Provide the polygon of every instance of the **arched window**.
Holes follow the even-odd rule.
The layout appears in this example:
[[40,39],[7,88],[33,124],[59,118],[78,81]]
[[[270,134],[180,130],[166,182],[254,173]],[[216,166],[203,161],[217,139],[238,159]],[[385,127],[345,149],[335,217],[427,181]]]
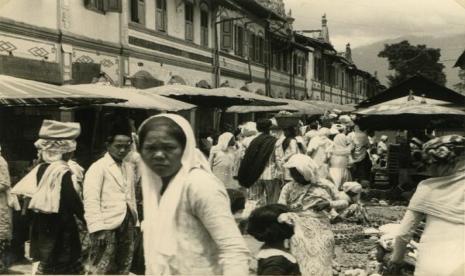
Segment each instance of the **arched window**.
[[156,0],[156,27],[158,31],[166,32],[167,30],[167,1],[165,0]]

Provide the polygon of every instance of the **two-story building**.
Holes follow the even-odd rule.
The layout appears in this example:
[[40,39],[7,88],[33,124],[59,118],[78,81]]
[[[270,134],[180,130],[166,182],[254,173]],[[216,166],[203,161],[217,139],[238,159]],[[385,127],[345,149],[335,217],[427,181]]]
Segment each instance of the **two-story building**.
[[218,0],[61,0],[54,1],[44,0],[15,0],[2,2],[0,9],[0,56],[2,63],[0,73],[57,84],[70,83],[87,83],[102,72],[115,85],[131,84],[137,87],[144,88],[175,82],[181,82],[191,86],[214,87],[227,85],[277,97],[305,96],[306,47],[300,47],[293,41],[292,18],[286,14],[282,0],[266,1]]

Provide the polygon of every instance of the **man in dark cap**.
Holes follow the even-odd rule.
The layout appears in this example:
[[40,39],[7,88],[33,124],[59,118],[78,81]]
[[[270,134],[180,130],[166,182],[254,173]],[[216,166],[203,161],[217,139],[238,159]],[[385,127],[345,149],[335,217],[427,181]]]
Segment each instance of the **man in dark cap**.
[[85,216],[91,238],[91,254],[90,273],[97,274],[128,274],[133,258],[135,229],[138,219],[135,196],[135,169],[134,164],[126,160],[132,144],[131,129],[126,122],[116,122],[106,140],[107,152],[102,158],[93,163],[86,174],[84,182],[84,198]]

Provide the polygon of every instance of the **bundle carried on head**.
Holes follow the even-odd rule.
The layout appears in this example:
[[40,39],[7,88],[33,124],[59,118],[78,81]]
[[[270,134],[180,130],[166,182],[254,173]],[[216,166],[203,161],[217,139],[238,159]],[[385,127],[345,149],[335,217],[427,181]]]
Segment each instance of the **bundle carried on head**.
[[42,158],[46,162],[57,161],[54,159],[61,159],[61,154],[72,152],[76,150],[76,143],[75,139],[81,134],[81,128],[79,123],[71,122],[62,122],[51,120],[44,120],[39,133],[39,139],[34,144]]
[[300,117],[302,116],[285,111],[280,111],[275,117],[276,120],[279,127],[283,129],[286,128],[294,127],[299,125]]

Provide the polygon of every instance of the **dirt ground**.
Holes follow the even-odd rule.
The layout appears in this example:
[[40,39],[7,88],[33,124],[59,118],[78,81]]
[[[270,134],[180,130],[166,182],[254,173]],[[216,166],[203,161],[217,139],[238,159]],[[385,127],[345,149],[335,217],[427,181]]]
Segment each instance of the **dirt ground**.
[[[339,227],[352,234],[341,239],[336,238],[336,248],[335,252],[336,256],[335,262],[339,264],[341,273],[346,269],[355,268],[365,268],[368,262],[370,251],[374,250],[378,242],[373,238],[363,235],[363,231],[364,227],[351,225],[347,226],[345,224]],[[375,228],[385,224],[400,221],[405,211],[405,207],[399,206],[367,206],[367,211]],[[250,265],[252,274],[256,271],[256,261],[254,257],[258,252],[262,244],[250,236],[246,235],[244,237],[251,252],[252,258]],[[8,274],[30,274],[32,270],[32,266],[31,263],[25,263],[21,264],[16,264],[10,267]]]

